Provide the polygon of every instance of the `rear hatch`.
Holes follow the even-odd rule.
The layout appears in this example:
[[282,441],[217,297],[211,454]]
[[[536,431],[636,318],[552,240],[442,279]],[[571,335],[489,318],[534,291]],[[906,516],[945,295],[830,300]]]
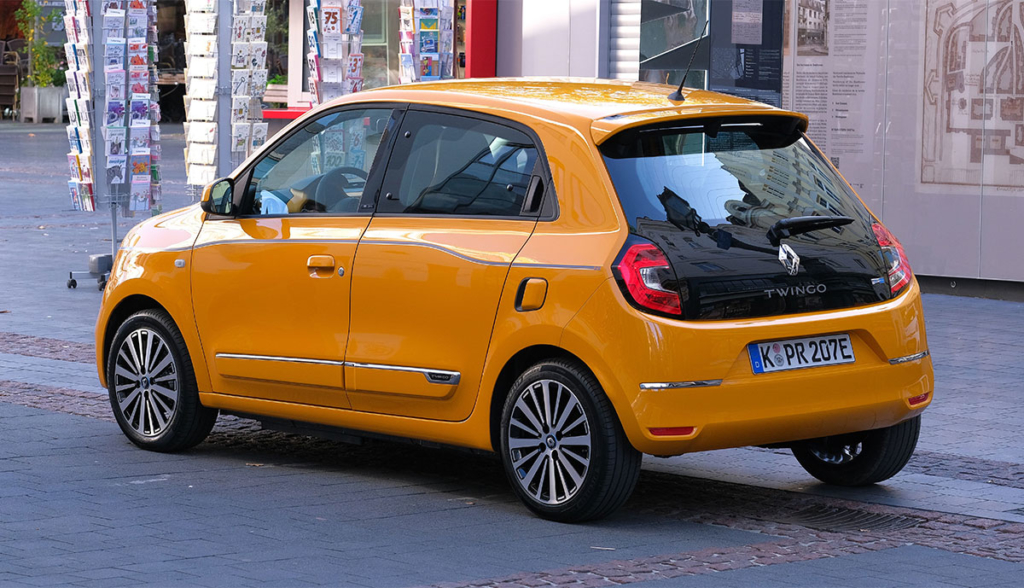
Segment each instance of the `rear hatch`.
[[[803,133],[804,121],[793,116],[763,115],[676,120],[619,131],[599,146],[635,240],[648,240],[665,254],[675,275],[666,277],[665,288],[679,292],[684,320],[751,318],[856,307],[891,298],[887,277],[888,265],[871,224],[875,221],[859,199]],[[782,219],[809,217],[850,217],[846,224],[787,236],[773,243],[768,231]],[[785,263],[779,259],[782,245],[792,254]],[[795,274],[791,273],[794,257],[800,259]]]

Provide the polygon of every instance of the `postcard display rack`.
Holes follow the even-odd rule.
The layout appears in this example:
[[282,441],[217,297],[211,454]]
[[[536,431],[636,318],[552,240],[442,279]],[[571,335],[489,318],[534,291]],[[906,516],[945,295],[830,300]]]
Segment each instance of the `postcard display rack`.
[[188,194],[194,199],[200,196],[204,187],[219,177],[226,176],[255,149],[263,145],[267,138],[268,124],[263,122],[262,101],[267,85],[266,0],[186,0],[186,77],[187,89],[185,100],[187,121],[185,125],[186,142],[185,155]]
[[314,106],[347,94],[360,91],[364,85],[362,72],[364,56],[361,51],[363,33],[361,28],[363,9],[360,0],[309,0],[306,10],[308,22],[307,40],[310,50],[307,56],[311,102]]
[[400,37],[400,82],[404,84],[422,81],[430,81],[452,78],[454,69],[454,39],[453,20],[455,9],[453,0],[402,0],[399,31]]
[[154,0],[66,0],[64,23],[68,41],[65,47],[68,58],[67,82],[69,94],[67,109],[70,123],[67,132],[71,150],[67,156],[71,177],[68,185],[72,204],[76,210],[91,211],[106,205],[111,211],[112,256],[90,256],[89,272],[69,272],[68,288],[77,287],[77,277],[94,277],[103,289],[118,248],[117,212],[147,211],[160,203],[160,114],[156,81],[156,5]]

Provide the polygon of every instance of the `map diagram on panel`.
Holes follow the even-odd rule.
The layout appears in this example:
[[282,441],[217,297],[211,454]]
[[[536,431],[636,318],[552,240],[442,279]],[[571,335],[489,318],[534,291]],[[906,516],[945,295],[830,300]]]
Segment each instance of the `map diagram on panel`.
[[1024,187],[1024,0],[926,0],[926,6],[921,179],[924,184]]

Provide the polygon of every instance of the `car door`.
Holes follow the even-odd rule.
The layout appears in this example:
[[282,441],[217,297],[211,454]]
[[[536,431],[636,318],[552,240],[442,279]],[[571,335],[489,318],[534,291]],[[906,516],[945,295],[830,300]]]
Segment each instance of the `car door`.
[[205,222],[194,248],[192,263],[192,291],[196,321],[215,393],[332,407],[348,407],[342,369],[349,323],[350,271],[358,242],[369,222],[370,212],[358,210],[364,197],[371,203],[380,179],[388,147],[388,128],[398,124],[399,110],[383,106],[363,106],[328,112],[297,128],[265,150],[235,181],[241,215],[232,218],[211,216]]
[[510,264],[533,232],[541,206],[530,200],[542,169],[539,144],[528,129],[503,120],[450,109],[431,111],[411,107],[403,121],[377,203],[377,210],[360,242],[352,283],[352,317],[346,363],[346,385],[353,410],[453,421],[467,418],[474,405],[497,308]]

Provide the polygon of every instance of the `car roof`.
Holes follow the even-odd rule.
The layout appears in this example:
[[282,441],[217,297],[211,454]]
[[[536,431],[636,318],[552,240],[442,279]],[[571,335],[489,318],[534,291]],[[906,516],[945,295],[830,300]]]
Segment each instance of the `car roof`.
[[675,119],[724,115],[781,115],[801,118],[806,127],[806,116],[742,98],[704,90],[684,89],[685,101],[675,102],[667,98],[676,87],[663,84],[587,78],[525,78],[487,78],[430,82],[388,87],[365,91],[349,96],[345,102],[356,100],[404,101],[462,107],[482,106],[513,112],[525,112],[551,119],[559,119],[583,127],[590,127],[592,138],[599,144],[616,132],[635,126]]

